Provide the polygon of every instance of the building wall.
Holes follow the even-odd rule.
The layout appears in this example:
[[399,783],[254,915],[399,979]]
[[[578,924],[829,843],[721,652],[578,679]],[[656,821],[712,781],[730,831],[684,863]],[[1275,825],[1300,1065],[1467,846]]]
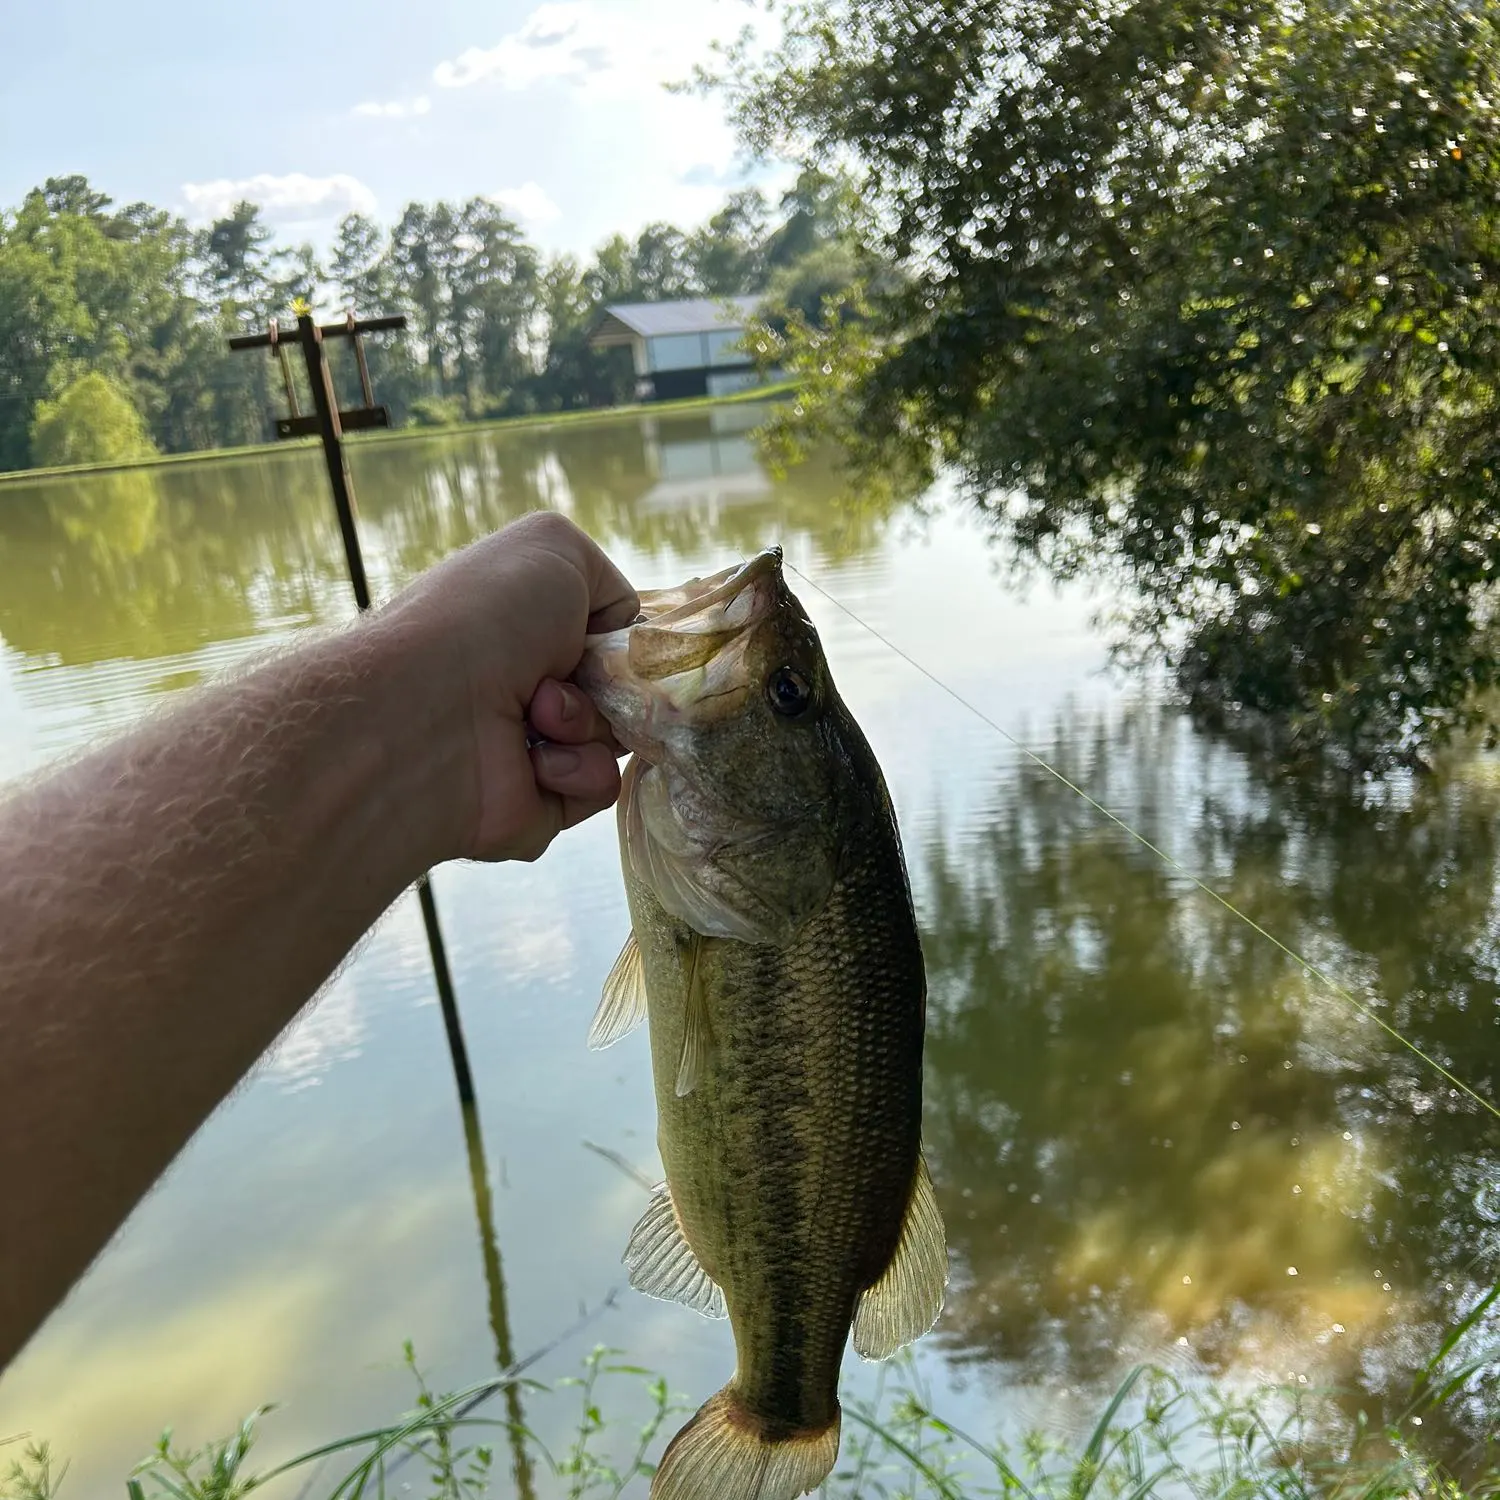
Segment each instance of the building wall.
[[639,400],[674,400],[706,395],[715,396],[728,395],[762,383],[747,354],[736,347],[744,335],[744,328],[732,327],[707,332],[634,338],[631,345]]
[[660,400],[677,400],[709,394],[709,373],[705,368],[674,370],[659,370],[648,378],[652,386],[651,399]]
[[749,363],[748,355],[736,347],[744,336],[743,327],[731,327],[703,332],[654,336],[644,340],[645,373],[742,366]]

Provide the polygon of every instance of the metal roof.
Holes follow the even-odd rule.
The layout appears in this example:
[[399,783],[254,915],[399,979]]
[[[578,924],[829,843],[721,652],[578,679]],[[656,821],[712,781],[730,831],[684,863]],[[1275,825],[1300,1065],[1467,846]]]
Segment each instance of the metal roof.
[[741,328],[762,300],[756,296],[731,297],[692,299],[651,303],[611,304],[604,309],[605,317],[589,342],[599,346],[626,343],[636,336],[651,338],[664,335],[703,333]]

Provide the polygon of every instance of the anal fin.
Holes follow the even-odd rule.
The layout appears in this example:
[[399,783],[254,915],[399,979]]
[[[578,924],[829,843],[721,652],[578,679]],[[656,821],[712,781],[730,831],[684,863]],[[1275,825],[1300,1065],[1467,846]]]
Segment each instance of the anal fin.
[[667,1183],[662,1183],[655,1189],[646,1210],[632,1231],[624,1257],[631,1285],[639,1291],[664,1300],[672,1300],[713,1319],[727,1316],[722,1290],[703,1267],[685,1237]]
[[605,979],[600,1002],[591,1025],[587,1043],[590,1050],[601,1050],[612,1045],[636,1028],[647,1017],[647,997],[642,956],[633,930]]
[[860,1356],[874,1361],[887,1358],[928,1331],[941,1314],[948,1273],[944,1227],[925,1160],[920,1156],[897,1248],[883,1275],[860,1296],[853,1325],[853,1346]]

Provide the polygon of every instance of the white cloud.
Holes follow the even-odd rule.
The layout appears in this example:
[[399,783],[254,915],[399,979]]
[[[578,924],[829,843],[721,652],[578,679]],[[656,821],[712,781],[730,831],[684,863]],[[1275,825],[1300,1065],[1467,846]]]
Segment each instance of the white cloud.
[[443,88],[462,88],[491,77],[509,89],[521,89],[543,79],[587,72],[589,59],[578,56],[578,32],[587,14],[584,6],[574,3],[546,3],[537,8],[516,31],[489,48],[470,47],[453,60],[441,61],[434,70],[433,81]]
[[515,215],[520,219],[533,223],[549,222],[560,217],[562,211],[549,194],[534,181],[527,181],[518,187],[503,189],[490,195],[491,200]]
[[644,25],[637,11],[606,8],[589,0],[550,0],[536,8],[519,28],[488,48],[470,47],[456,58],[439,63],[433,73],[434,82],[442,88],[463,88],[489,79],[509,90],[522,90],[547,80],[631,89],[652,88],[686,75],[715,32],[713,7],[701,7],[710,14],[694,25],[687,13],[674,16],[671,24]]
[[192,215],[205,220],[225,216],[239,201],[250,201],[260,206],[268,218],[285,224],[336,217],[352,211],[371,215],[377,208],[375,194],[357,178],[343,172],[315,178],[299,172],[279,175],[262,173],[249,178],[216,180],[184,184],[182,193]]
[[361,1053],[366,1028],[356,987],[347,973],[285,1032],[262,1065],[262,1072],[281,1079],[288,1092],[316,1085],[339,1062],[355,1058]]
[[431,100],[425,94],[408,99],[398,99],[384,102],[374,101],[361,102],[353,107],[352,112],[356,116],[377,118],[398,119],[425,115],[431,110]]

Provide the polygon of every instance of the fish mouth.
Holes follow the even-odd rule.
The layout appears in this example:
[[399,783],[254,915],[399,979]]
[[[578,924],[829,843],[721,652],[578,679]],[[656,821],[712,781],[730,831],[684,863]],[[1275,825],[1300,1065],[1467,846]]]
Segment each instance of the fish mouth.
[[778,545],[709,577],[692,579],[676,587],[641,592],[639,619],[621,630],[586,637],[584,654],[573,678],[606,717],[621,744],[655,764],[665,757],[673,740],[690,727],[698,728],[735,714],[754,685],[745,662],[745,649],[756,627],[772,616],[783,590],[781,549]]
[[[636,624],[699,633],[748,625],[757,607],[771,604],[775,585],[780,582],[783,553],[779,545],[765,549],[747,561],[732,566],[706,578],[695,578],[673,588],[643,591],[640,595],[640,616]],[[757,586],[769,581],[771,589]]]

